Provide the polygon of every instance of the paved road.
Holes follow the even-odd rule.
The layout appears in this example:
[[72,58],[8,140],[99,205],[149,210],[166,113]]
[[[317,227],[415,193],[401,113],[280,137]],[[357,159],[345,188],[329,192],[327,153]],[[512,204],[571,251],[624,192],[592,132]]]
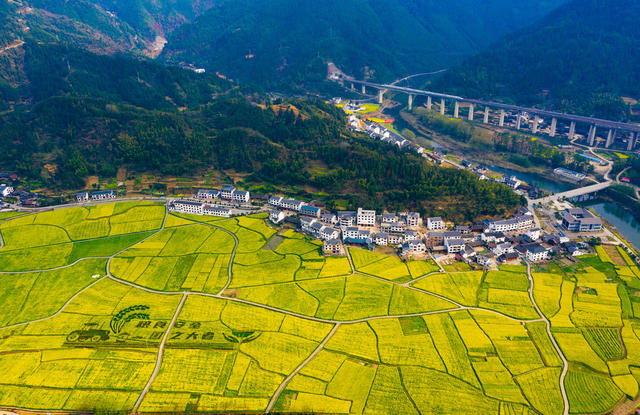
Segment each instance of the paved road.
[[0,49],[0,53],[22,46],[25,42],[21,40],[19,40],[5,47]]
[[529,204],[534,204],[547,203],[555,200],[559,200],[565,198],[570,198],[600,191],[610,187],[613,182],[611,181],[606,181],[604,182],[595,184],[576,189],[571,190],[537,199],[529,200]]
[[531,302],[543,321],[545,321],[547,333],[556,351],[560,357],[563,363],[563,367],[560,378],[560,388],[564,403],[563,415],[568,415],[569,411],[569,403],[565,387],[564,382],[568,369],[568,362],[557,343],[551,331],[551,323],[542,312],[537,303],[533,294],[534,284],[534,280],[531,274],[531,266],[529,262],[526,262],[527,268],[527,276],[530,282],[528,291]]

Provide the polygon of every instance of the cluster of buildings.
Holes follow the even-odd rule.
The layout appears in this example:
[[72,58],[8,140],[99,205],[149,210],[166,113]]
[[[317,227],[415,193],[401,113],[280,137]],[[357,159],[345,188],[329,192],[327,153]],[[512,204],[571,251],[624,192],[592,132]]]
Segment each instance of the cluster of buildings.
[[101,200],[116,199],[117,195],[116,191],[112,190],[106,190],[102,191],[95,191],[90,193],[88,192],[82,192],[76,193],[76,201],[80,203],[91,200]]
[[228,184],[223,186],[220,190],[212,189],[202,189],[197,192],[196,197],[201,200],[213,201],[218,200],[223,200],[236,203],[243,204],[249,203],[251,199],[249,191],[240,190],[232,185]]
[[0,187],[0,197],[6,197],[10,195],[14,192],[14,188],[12,186],[4,184],[1,184]]
[[368,134],[370,138],[379,140],[398,147],[398,148],[410,150],[420,155],[424,154],[425,152],[424,148],[406,139],[400,135],[392,131],[377,123],[368,121],[363,121],[355,115],[351,115],[349,118],[349,127],[350,129]]
[[220,217],[231,217],[231,209],[224,207],[216,206],[205,202],[192,200],[176,200],[171,202],[168,207],[170,211],[174,211],[180,213],[199,215],[204,215]]

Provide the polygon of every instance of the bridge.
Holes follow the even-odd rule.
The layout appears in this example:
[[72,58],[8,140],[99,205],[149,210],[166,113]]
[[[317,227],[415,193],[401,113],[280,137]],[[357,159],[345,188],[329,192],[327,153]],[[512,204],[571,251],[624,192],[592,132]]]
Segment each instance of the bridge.
[[[381,84],[365,81],[356,80],[345,76],[343,82],[351,84],[351,89],[355,90],[355,85],[361,85],[362,93],[366,95],[366,88],[378,90],[378,102],[382,103],[384,95],[388,90],[408,95],[408,107],[412,109],[414,98],[420,96],[427,98],[426,106],[430,111],[434,105],[439,107],[440,114],[445,115],[447,107],[447,102],[453,102],[453,118],[460,118],[460,103],[466,104],[469,108],[467,117],[470,121],[474,120],[476,106],[484,107],[483,124],[489,124],[490,111],[499,110],[498,125],[504,127],[507,113],[516,113],[516,122],[515,129],[520,130],[523,126],[523,114],[526,113],[535,116],[530,132],[537,134],[543,118],[551,119],[548,136],[554,137],[557,135],[558,125],[561,120],[569,124],[568,138],[572,141],[575,137],[577,124],[588,126],[587,142],[592,148],[596,141],[598,128],[607,130],[605,148],[610,148],[617,139],[626,140],[626,151],[633,151],[640,140],[640,125],[558,112],[482,100],[468,99],[463,97],[430,91],[416,89],[389,84]],[[434,103],[434,99],[440,101]]]
[[607,181],[605,182],[599,183],[572,190],[533,200],[529,200],[529,205],[546,203],[557,200],[566,199],[570,199],[585,195],[603,190],[609,187],[613,184],[613,181]]

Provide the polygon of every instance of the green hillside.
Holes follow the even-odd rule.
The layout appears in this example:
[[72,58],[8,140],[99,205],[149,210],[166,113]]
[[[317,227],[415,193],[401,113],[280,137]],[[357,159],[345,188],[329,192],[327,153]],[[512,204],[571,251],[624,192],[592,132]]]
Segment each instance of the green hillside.
[[485,97],[527,104],[540,104],[551,105],[561,110],[618,119],[624,117],[625,109],[618,97],[623,96],[640,97],[640,74],[637,69],[640,65],[640,27],[637,23],[637,18],[640,14],[640,3],[632,0],[605,2],[594,0],[575,0],[556,10],[540,21],[514,34],[508,36],[484,52],[465,61],[445,74],[433,87],[439,90],[476,97]]
[[385,81],[406,74],[442,68],[484,47],[502,35],[526,25],[563,1],[526,1],[515,4],[511,1],[493,0],[481,3],[469,0],[459,1],[454,5],[432,0],[420,0],[412,2],[393,0],[383,2],[367,0],[326,1],[258,0],[241,2],[230,0],[222,0],[192,24],[184,25],[171,36],[162,56],[172,62],[188,62],[242,80],[266,86],[290,87],[306,85],[321,81],[326,75],[326,63],[331,60],[345,71],[357,76],[368,75]]

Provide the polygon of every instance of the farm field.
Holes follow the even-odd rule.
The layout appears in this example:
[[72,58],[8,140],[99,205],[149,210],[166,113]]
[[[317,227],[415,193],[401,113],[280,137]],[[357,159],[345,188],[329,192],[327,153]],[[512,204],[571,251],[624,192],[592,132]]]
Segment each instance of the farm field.
[[441,271],[432,260],[405,262],[397,257],[349,247],[349,257],[323,257],[321,243],[295,231],[270,225],[263,214],[227,219],[169,214],[163,206],[150,203],[115,203],[0,218],[4,245],[0,250],[0,296],[3,306],[0,315],[0,408],[47,411],[142,413],[174,412],[241,413],[425,414],[564,414],[564,390],[570,414],[605,413],[623,401],[638,399],[640,373],[640,278],[631,260],[614,247],[603,247],[568,267],[553,263],[533,267],[505,266],[496,271],[473,271],[456,262]]

